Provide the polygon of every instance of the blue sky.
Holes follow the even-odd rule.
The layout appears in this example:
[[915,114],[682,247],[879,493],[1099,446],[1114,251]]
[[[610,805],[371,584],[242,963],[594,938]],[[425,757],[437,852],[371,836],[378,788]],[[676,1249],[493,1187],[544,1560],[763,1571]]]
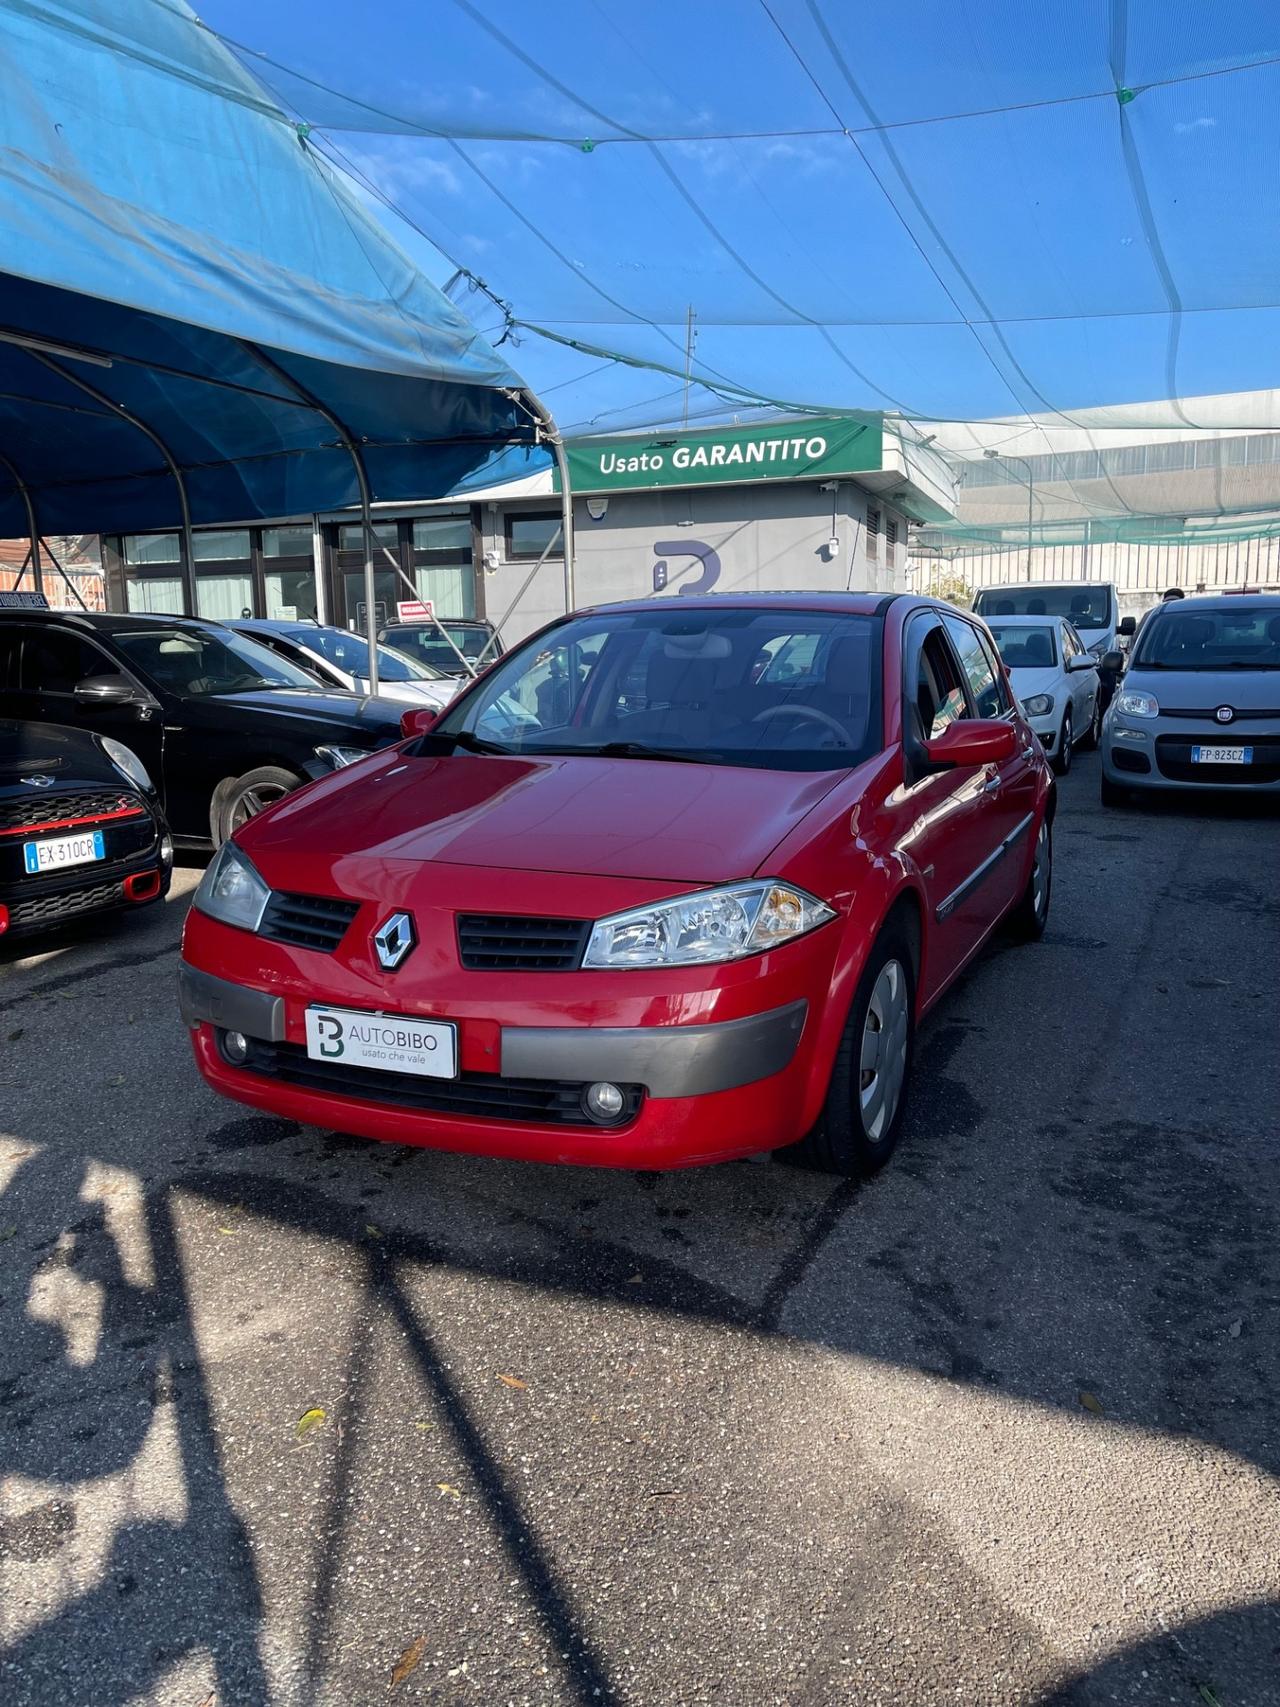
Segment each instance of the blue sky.
[[[1280,12],[1244,1],[1130,0],[1127,8],[1092,0],[914,5],[894,13],[834,0],[565,0],[390,0],[356,11],[344,0],[209,0],[200,13],[314,130],[313,142],[345,161],[425,235],[400,225],[399,236],[439,283],[461,265],[483,279],[519,321],[585,345],[680,369],[687,307],[697,314],[695,417],[737,396],[958,418],[1151,400],[1153,422],[1172,424],[1162,398],[1280,386],[1280,63]],[[680,379],[572,350],[517,325],[514,362],[569,428],[634,426],[679,417]],[[496,338],[504,314],[475,290],[458,298]]]

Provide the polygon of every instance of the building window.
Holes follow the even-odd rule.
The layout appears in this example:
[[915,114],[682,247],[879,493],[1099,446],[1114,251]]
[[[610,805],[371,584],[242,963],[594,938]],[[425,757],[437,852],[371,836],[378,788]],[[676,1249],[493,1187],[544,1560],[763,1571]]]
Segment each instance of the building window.
[[892,569],[895,565],[896,549],[898,537],[898,524],[896,519],[887,519],[885,525],[885,558],[886,566]]
[[175,564],[181,562],[181,546],[180,535],[176,533],[126,535],[123,540],[123,556],[126,564],[138,567]]
[[472,527],[469,515],[447,515],[413,520],[411,528],[412,555],[414,582],[420,598],[429,602],[437,616],[461,619],[475,617],[476,603]]
[[183,588],[180,578],[153,577],[143,578],[129,577],[126,582],[126,596],[129,611],[146,614],[159,613],[183,615]]
[[[398,545],[398,531],[396,522],[378,522],[373,524],[372,531],[375,544],[375,563],[385,563],[384,549],[396,554]],[[364,559],[364,529],[361,523],[341,524],[339,531],[339,549],[344,553],[359,554],[362,564]]]
[[866,554],[869,562],[876,562],[878,558],[880,525],[881,518],[879,509],[868,507],[866,514]]
[[[538,559],[554,539],[558,547],[557,537],[563,519],[558,511],[541,512],[507,512],[504,519],[505,535],[505,553],[507,560]],[[559,554],[554,545],[552,551]]]
[[313,536],[310,526],[285,526],[262,530],[262,553],[264,558],[291,557],[305,558],[310,562],[313,556]]
[[250,533],[248,529],[240,530],[201,530],[194,532],[192,537],[193,555],[196,563],[235,560],[248,560],[251,555]]

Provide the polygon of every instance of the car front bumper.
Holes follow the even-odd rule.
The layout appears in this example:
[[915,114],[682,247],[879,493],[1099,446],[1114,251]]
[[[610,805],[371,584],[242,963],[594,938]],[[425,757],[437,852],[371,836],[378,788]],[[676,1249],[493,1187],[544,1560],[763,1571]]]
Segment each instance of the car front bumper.
[[[183,960],[179,975],[179,1000],[201,1074],[220,1093],[289,1118],[380,1140],[516,1158],[635,1168],[671,1168],[729,1159],[793,1142],[813,1123],[814,1038],[807,999],[795,993],[795,954],[786,976],[759,981],[754,994],[777,1005],[707,1024],[563,1025],[506,1024],[500,1019],[434,1014],[459,1024],[461,1070],[456,1080],[413,1080],[366,1071],[331,1072],[305,1055],[305,999],[221,977]],[[598,1080],[628,1087],[629,1113],[616,1125],[595,1124],[577,1110],[579,1093]],[[229,1030],[253,1041],[244,1065],[229,1060],[222,1040]],[[557,1112],[554,1121],[535,1112],[543,1103]],[[523,1111],[516,1118],[503,1111],[504,1102]],[[310,1000],[332,999],[317,989]]]
[[[1244,718],[1225,726],[1210,718],[1171,717],[1163,714],[1151,719],[1136,719],[1113,710],[1104,721],[1101,747],[1103,772],[1108,781],[1125,788],[1140,789],[1261,793],[1280,793],[1280,718]],[[1252,753],[1250,764],[1200,764],[1192,758],[1195,747],[1247,747]]]

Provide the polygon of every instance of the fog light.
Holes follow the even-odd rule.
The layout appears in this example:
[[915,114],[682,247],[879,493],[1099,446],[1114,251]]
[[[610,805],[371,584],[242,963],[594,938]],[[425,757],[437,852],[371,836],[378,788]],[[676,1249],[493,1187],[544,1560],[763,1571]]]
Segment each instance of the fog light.
[[614,1084],[602,1081],[591,1084],[585,1092],[584,1105],[589,1116],[598,1123],[612,1123],[622,1114],[625,1103],[623,1092]]
[[244,1034],[233,1030],[225,1032],[223,1039],[224,1052],[228,1060],[233,1064],[241,1064],[246,1060],[248,1051],[248,1041]]
[[172,836],[166,833],[161,839],[160,848],[160,856],[163,864],[167,867],[172,865],[174,857],[174,846]]

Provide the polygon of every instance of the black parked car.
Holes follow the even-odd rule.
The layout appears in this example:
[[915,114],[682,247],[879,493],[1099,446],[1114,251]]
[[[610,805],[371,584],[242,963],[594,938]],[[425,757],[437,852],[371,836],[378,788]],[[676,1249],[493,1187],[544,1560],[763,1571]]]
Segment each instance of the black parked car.
[[305,672],[252,641],[216,624],[170,616],[24,611],[0,611],[0,714],[67,724],[117,739],[135,751],[154,778],[175,840],[191,845],[220,844],[249,816],[304,782],[313,780],[400,738],[397,706],[324,688]]
[[0,931],[4,937],[46,929],[83,916],[158,900],[169,888],[174,850],[149,776],[135,753],[111,737],[100,738],[74,729],[0,718]]

